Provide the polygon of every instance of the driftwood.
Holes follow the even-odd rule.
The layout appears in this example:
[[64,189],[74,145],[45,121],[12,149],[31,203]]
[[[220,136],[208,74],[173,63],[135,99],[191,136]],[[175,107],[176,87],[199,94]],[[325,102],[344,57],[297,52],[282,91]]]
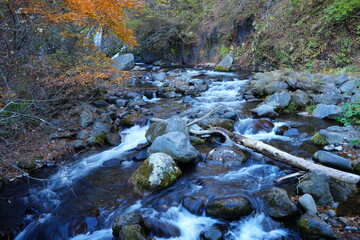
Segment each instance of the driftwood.
[[330,177],[347,183],[354,184],[360,184],[360,176],[358,175],[342,171],[332,168],[317,164],[299,157],[292,155],[262,142],[247,138],[239,134],[228,131],[222,128],[217,127],[209,130],[197,131],[190,129],[190,133],[197,135],[212,134],[217,133],[223,135],[230,144],[234,146],[242,145],[243,146],[251,149],[273,159],[292,166],[302,170],[311,171],[317,169],[322,171]]

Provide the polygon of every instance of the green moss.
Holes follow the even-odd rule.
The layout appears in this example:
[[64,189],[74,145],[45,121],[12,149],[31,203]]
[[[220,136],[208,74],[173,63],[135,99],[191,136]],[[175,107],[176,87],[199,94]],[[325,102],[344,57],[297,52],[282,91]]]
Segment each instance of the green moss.
[[318,131],[317,134],[316,132],[312,138],[311,137],[311,141],[313,144],[320,145],[326,145],[329,143],[326,140],[325,136],[321,135]]
[[152,165],[149,164],[147,160],[146,159],[136,171],[131,178],[132,179],[134,184],[139,191],[143,192],[151,189],[151,184],[150,186],[149,178],[153,169]]
[[299,107],[295,102],[291,101],[289,105],[282,110],[282,112],[287,113],[291,113],[296,111]]
[[107,133],[101,132],[99,135],[95,136],[95,144],[103,145],[105,144],[107,139],[106,134]]
[[229,68],[222,66],[216,66],[215,69],[217,71],[225,72],[229,72],[231,70]]
[[305,111],[309,113],[310,114],[312,114],[314,111],[316,107],[316,105],[309,105],[311,106],[306,106],[305,109]]

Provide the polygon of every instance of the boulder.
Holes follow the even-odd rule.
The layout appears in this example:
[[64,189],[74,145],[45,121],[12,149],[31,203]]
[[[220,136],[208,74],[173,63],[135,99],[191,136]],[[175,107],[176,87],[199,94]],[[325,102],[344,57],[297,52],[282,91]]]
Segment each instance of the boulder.
[[148,194],[155,191],[166,187],[170,185],[181,175],[181,171],[179,168],[170,156],[164,153],[153,153],[144,161],[131,177],[129,180],[130,183],[134,185],[134,189],[137,194],[141,195]]
[[304,107],[308,106],[310,102],[310,98],[308,94],[305,92],[299,89],[298,89],[292,94],[291,99],[291,101],[299,107]]
[[341,85],[339,89],[340,89],[341,93],[350,93],[354,91],[356,89],[357,85],[355,81],[349,81],[345,82],[345,83]]
[[342,96],[340,90],[333,85],[324,91],[324,93],[316,95],[313,98],[314,103],[317,104],[327,104],[329,105],[338,103]]
[[131,70],[135,65],[134,55],[130,53],[126,54],[121,55],[117,54],[113,57],[112,58],[114,61],[114,67],[118,68],[120,70]]
[[81,140],[76,140],[72,142],[71,145],[75,150],[80,150],[85,149],[87,145],[85,141]]
[[171,132],[164,135],[157,137],[152,144],[148,149],[148,154],[160,152],[168,154],[176,161],[186,163],[193,161],[199,160],[201,156],[199,152],[190,144],[190,141],[188,136],[181,132]]
[[136,106],[145,106],[147,104],[143,99],[142,97],[137,97],[134,99],[129,100],[128,105],[129,108],[134,108]]
[[329,203],[333,201],[333,198],[331,194],[329,185],[330,179],[326,174],[319,170],[313,170],[315,171],[311,171],[305,178],[304,177],[298,186],[300,192],[305,193],[312,195],[317,204],[325,204]]
[[227,130],[232,131],[234,127],[234,121],[230,119],[225,119],[213,117],[209,117],[207,118],[202,120],[197,123],[200,127],[204,129],[208,129],[212,127],[221,127],[226,129]]
[[306,211],[310,211],[314,213],[317,213],[317,207],[315,202],[313,198],[310,194],[304,194],[299,198],[299,202],[302,208],[306,210]]
[[159,136],[172,132],[181,132],[184,134],[188,137],[189,136],[189,132],[186,120],[183,119],[179,117],[172,117],[172,118],[159,122],[155,122],[150,126],[146,132],[145,136],[147,140],[151,143]]
[[166,73],[164,72],[160,72],[158,73],[154,73],[152,76],[154,81],[162,81],[166,79]]
[[83,128],[85,128],[91,125],[94,121],[94,117],[91,111],[87,109],[83,110],[80,114],[79,119],[79,125]]
[[143,94],[136,92],[129,92],[125,94],[125,98],[131,100],[131,99],[140,98],[142,99],[143,95]]
[[291,94],[289,92],[285,91],[280,93],[275,93],[268,98],[268,99],[264,101],[264,104],[266,104],[273,107],[275,110],[280,109],[282,109],[288,106],[290,102],[291,98]]
[[314,153],[313,158],[317,160],[322,164],[328,166],[344,170],[351,171],[352,168],[349,160],[334,154],[326,151],[318,151]]
[[257,118],[261,118],[265,117],[270,118],[274,118],[279,114],[274,111],[274,107],[271,106],[267,104],[261,104],[251,111],[254,117]]
[[336,239],[336,236],[333,230],[330,225],[329,225],[323,221],[315,214],[311,212],[308,212],[305,214],[298,220],[297,225],[300,233],[303,238],[308,239]]
[[110,124],[106,124],[101,122],[95,122],[93,128],[93,130],[97,131],[101,131],[107,133],[111,132],[113,129],[113,128]]
[[297,74],[296,79],[297,77],[296,88],[303,90],[308,91],[322,92],[323,88],[324,88],[325,84],[321,79],[317,78],[310,74],[306,74],[302,73],[303,74]]
[[112,146],[118,146],[121,142],[121,138],[119,134],[115,133],[107,133],[106,135],[107,143]]
[[342,142],[343,140],[343,135],[342,135],[339,133],[326,130],[320,130],[319,133],[323,136],[324,136],[326,141],[330,144],[338,144]]
[[148,227],[145,223],[143,218],[139,213],[133,212],[123,214],[115,219],[112,225],[112,232],[114,237],[121,240],[126,240],[130,239],[139,240],[146,239],[144,235],[144,229],[147,229]]
[[347,183],[332,179],[330,182],[329,187],[330,185],[330,191],[335,201],[340,202],[345,202],[351,194],[356,192],[357,190],[355,185],[352,185]]
[[232,147],[224,146],[223,147],[219,147],[214,149],[210,151],[207,157],[207,162],[215,161],[219,161],[223,164],[232,164],[236,163],[240,164],[246,161],[246,155],[240,150]]
[[223,197],[225,198],[220,198],[214,199],[209,202],[206,207],[206,214],[211,217],[217,218],[221,218],[229,221],[238,220],[240,217],[249,215],[252,211],[251,203],[250,202],[247,198],[243,197]]
[[341,117],[343,113],[343,111],[340,106],[332,105],[318,104],[312,114],[313,117],[319,118],[323,119],[322,118],[336,119],[337,117]]
[[121,125],[129,127],[130,126],[138,125],[142,125],[146,123],[147,120],[146,117],[145,117],[138,113],[134,113],[127,115],[122,118],[121,121]]
[[95,100],[94,102],[93,100],[93,105],[98,108],[105,108],[109,106],[109,102],[108,104],[105,100]]
[[233,53],[230,53],[214,68],[218,71],[230,71],[234,59],[233,58]]
[[276,219],[281,219],[288,218],[295,215],[298,211],[296,206],[290,199],[286,191],[285,190],[280,188],[274,187],[269,190],[266,194],[264,198],[265,209],[270,216]]

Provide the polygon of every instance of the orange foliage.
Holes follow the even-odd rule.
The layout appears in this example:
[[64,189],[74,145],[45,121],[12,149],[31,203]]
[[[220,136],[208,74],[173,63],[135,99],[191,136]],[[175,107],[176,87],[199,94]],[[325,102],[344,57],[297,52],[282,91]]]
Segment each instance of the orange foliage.
[[88,25],[93,25],[107,29],[114,33],[119,39],[130,46],[136,45],[136,41],[133,30],[126,28],[126,20],[135,13],[140,11],[144,5],[144,2],[140,0],[65,0],[52,3],[33,0],[32,8],[26,9],[41,15],[47,18],[54,23],[73,23],[81,26]]

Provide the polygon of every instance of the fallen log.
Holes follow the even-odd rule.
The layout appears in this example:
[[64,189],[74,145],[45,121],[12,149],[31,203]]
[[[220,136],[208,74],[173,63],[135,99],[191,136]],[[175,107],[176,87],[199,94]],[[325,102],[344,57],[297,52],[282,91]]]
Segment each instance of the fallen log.
[[347,183],[354,184],[360,184],[360,176],[355,174],[349,173],[325,166],[317,164],[299,157],[292,155],[262,142],[248,138],[236,133],[231,132],[225,129],[218,127],[208,130],[196,131],[190,128],[190,133],[197,135],[212,134],[217,133],[223,135],[230,144],[234,146],[242,145],[243,146],[251,149],[254,151],[262,154],[273,159],[292,166],[302,170],[311,171],[317,169],[322,171],[330,177]]

